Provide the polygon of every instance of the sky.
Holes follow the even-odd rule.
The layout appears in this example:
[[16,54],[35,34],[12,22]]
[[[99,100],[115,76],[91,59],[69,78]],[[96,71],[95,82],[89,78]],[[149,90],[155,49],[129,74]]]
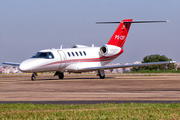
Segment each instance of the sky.
[[62,44],[64,48],[69,48],[76,44],[83,45],[92,46],[92,44],[99,47],[107,43],[118,26],[118,24],[95,24],[96,22],[103,21],[120,21],[124,19],[143,20],[168,20],[171,22],[165,23],[133,24],[132,24],[125,44],[123,48],[124,49],[124,53],[111,63],[132,63],[136,61],[142,61],[145,56],[155,54],[164,55],[175,61],[180,62],[180,57],[179,53],[180,49],[180,23],[179,25],[180,17],[180,0],[104,0],[34,0],[0,0],[0,49],[1,53],[0,62],[0,67],[2,62],[15,62],[20,63],[24,60],[29,58],[39,51],[44,49],[59,48]]

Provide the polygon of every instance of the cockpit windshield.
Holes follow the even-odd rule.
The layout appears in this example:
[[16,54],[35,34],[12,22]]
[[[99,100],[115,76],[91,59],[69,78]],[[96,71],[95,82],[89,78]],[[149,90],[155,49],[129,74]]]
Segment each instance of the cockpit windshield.
[[32,58],[40,58],[53,59],[54,57],[54,55],[50,52],[37,52],[36,54],[31,57]]

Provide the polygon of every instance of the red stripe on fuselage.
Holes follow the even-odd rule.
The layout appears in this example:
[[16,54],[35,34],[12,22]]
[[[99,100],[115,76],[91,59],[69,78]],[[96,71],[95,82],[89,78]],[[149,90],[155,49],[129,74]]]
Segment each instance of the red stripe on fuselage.
[[55,62],[44,65],[43,65],[37,68],[39,68],[44,67],[56,64],[65,63],[69,63],[84,62],[100,62],[109,61],[114,59],[118,57],[123,51],[123,50],[118,53],[118,54],[111,56],[105,57],[107,56],[103,56],[99,58],[93,58],[79,59],[68,60],[60,61]]

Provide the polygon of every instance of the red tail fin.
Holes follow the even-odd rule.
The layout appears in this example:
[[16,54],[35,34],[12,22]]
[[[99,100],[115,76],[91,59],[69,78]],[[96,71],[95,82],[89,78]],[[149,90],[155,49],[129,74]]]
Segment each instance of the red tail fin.
[[[131,22],[129,23],[126,21],[131,21],[134,19],[126,19],[122,21],[121,21],[120,25],[118,27],[111,38],[107,44],[112,45],[119,46],[117,47],[122,47],[124,44],[126,40],[126,38],[128,34],[128,32],[130,28]],[[123,23],[126,22],[128,23]]]

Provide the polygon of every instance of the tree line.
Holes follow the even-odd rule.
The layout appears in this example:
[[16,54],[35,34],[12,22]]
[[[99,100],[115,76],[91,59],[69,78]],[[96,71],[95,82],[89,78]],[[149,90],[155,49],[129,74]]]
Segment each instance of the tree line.
[[[130,70],[133,72],[136,72],[144,70],[151,70],[149,71],[159,70],[163,71],[168,70],[176,70],[176,65],[173,63],[168,63],[170,64],[160,65],[145,66],[141,67],[134,67]],[[144,57],[142,63],[156,62],[171,61],[173,60],[169,58],[164,55],[155,54],[153,55],[149,55]]]

